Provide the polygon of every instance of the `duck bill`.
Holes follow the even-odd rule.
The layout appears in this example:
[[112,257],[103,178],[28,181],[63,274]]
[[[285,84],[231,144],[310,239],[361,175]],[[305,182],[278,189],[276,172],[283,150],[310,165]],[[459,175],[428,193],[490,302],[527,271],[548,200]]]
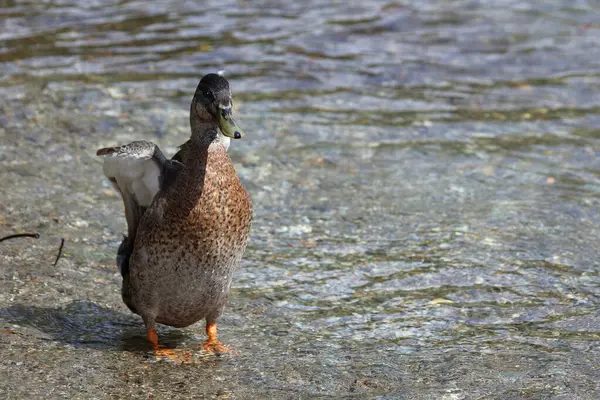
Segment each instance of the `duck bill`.
[[219,106],[218,124],[223,134],[228,137],[236,139],[242,138],[245,134],[239,127],[233,118],[231,114],[231,107],[225,107]]

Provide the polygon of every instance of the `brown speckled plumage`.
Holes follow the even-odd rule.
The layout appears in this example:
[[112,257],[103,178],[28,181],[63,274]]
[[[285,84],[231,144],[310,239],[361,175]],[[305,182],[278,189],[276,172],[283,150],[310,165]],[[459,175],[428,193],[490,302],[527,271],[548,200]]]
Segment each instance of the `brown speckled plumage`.
[[[248,239],[252,210],[250,198],[242,186],[222,145],[212,145],[213,149],[192,148],[189,144],[182,153],[184,167],[169,191],[158,193],[151,208],[147,210],[140,223],[133,253],[130,262],[129,295],[139,314],[143,316],[148,327],[152,327],[152,317],[157,322],[183,328],[205,317],[209,323],[216,320],[224,307],[234,267],[239,263]],[[197,157],[199,152],[204,153],[204,157]]]
[[[212,342],[216,343],[216,322],[225,305],[234,269],[239,263],[248,241],[252,216],[252,202],[240,181],[226,151],[230,140],[223,135],[217,112],[229,112],[231,104],[229,88],[224,78],[211,76],[211,79],[202,78],[192,102],[190,117],[192,136],[172,160],[155,160],[161,171],[160,187],[151,204],[144,212],[137,227],[133,249],[124,241],[119,251],[130,254],[127,273],[123,273],[122,298],[131,310],[142,316],[150,339],[156,345],[151,337],[156,322],[176,327],[184,327],[205,318],[210,339],[209,325],[215,330]],[[176,168],[164,167],[167,162],[175,163]],[[241,135],[235,130],[235,138]]]

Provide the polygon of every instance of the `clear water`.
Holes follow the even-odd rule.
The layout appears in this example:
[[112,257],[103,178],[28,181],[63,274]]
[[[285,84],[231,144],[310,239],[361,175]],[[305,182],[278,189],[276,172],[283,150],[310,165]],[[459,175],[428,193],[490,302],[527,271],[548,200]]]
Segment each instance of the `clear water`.
[[[351,398],[486,399],[597,398],[599,394],[600,290],[598,247],[600,236],[600,7],[593,1],[452,1],[158,2],[126,1],[0,1],[0,234],[39,232],[42,239],[17,239],[0,243],[0,307],[1,391],[5,398],[45,397],[52,398]],[[237,351],[219,359],[201,353],[202,324],[183,330],[164,328],[160,333],[167,344],[191,354],[190,364],[180,365],[154,359],[145,343],[142,322],[121,304],[114,258],[124,224],[121,202],[103,176],[95,149],[139,139],[156,141],[170,155],[189,135],[187,114],[192,92],[202,74],[223,70],[233,86],[238,120],[248,136],[234,143],[229,153],[256,206],[251,244],[235,279],[229,306],[220,324],[220,337]],[[63,256],[53,267],[61,238],[65,238]]]

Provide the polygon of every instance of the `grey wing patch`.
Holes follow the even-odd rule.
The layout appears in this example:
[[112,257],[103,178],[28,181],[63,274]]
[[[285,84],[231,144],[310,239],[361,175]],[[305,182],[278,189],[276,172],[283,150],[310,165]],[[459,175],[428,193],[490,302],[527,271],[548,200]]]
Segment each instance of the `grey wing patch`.
[[159,148],[155,144],[145,141],[136,141],[123,146],[104,148],[97,151],[97,156],[104,156],[103,171],[106,176],[121,195],[125,206],[125,212],[128,228],[128,234],[124,238],[119,248],[117,256],[117,264],[123,277],[128,273],[129,259],[132,253],[138,226],[143,215],[160,189],[160,178],[163,164],[166,160]]
[[180,150],[173,156],[171,160],[176,161],[182,163],[183,161],[181,154],[181,150]]
[[166,191],[175,181],[178,175],[183,168],[183,163],[172,159],[173,160],[166,160],[162,166],[160,181],[160,185],[161,191]]
[[184,147],[190,143],[190,139],[183,144],[184,145],[179,146],[180,150],[171,158],[171,160],[181,162],[179,163],[183,163],[182,150]]
[[109,180],[115,184],[115,188],[124,196],[126,192],[133,197],[137,204],[146,207],[150,205],[159,188],[159,178],[162,166],[161,159],[164,160],[164,156],[155,144],[145,141],[136,141],[123,146],[99,149],[96,154],[104,157],[103,171]]
[[[169,160],[163,154],[157,146],[153,155],[154,160],[160,165],[161,171],[159,179],[159,186],[161,191],[166,191],[175,181],[177,176],[183,167],[183,163],[178,160],[173,159]],[[179,154],[178,152],[176,156]]]

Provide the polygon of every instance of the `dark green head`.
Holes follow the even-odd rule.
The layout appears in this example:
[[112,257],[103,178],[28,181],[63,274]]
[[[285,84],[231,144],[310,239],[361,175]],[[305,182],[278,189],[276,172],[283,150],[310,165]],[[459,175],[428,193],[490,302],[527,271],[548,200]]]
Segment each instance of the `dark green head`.
[[199,83],[195,92],[192,102],[192,110],[200,121],[213,120],[217,122],[222,133],[226,136],[231,138],[238,139],[244,136],[243,132],[238,126],[232,116],[232,109],[233,103],[229,83],[223,76],[212,73],[204,76]]

